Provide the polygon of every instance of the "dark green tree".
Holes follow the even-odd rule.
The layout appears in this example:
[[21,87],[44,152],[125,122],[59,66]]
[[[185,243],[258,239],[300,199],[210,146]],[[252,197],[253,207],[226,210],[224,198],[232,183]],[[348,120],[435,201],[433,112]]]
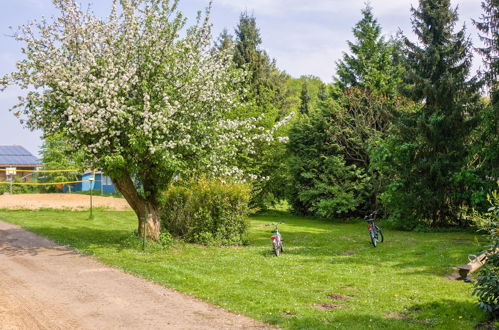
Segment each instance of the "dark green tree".
[[[233,61],[236,67],[245,70],[248,76],[244,83],[249,95],[250,100],[254,105],[248,113],[242,114],[244,116],[260,118],[259,124],[265,127],[270,128],[288,115],[291,110],[287,101],[288,96],[287,83],[289,76],[277,68],[276,63],[261,47],[262,41],[255,17],[245,12],[240,15],[239,23],[235,30],[234,49]],[[270,146],[264,143],[257,146],[253,155],[241,155],[239,166],[251,173],[255,173],[260,178],[253,182],[253,190],[251,206],[263,208],[269,203],[284,198],[284,192],[283,187],[286,173],[284,160],[285,154],[285,145],[279,142],[275,142]],[[283,137],[287,135],[287,127],[282,127],[275,132],[276,137]]]
[[277,68],[275,60],[271,59],[264,50],[260,48],[262,41],[255,17],[245,12],[240,15],[239,23],[235,30],[235,39],[234,62],[236,67],[245,69],[249,72],[248,84],[258,107],[260,112],[270,115],[274,113],[277,118],[282,118],[289,112],[286,106],[287,90],[286,83],[289,78],[289,76]]
[[215,42],[215,47],[219,50],[226,50],[231,48],[234,44],[234,39],[233,35],[230,34],[227,29],[224,29],[220,34]]
[[336,79],[336,83],[343,89],[350,87],[355,87],[368,88],[374,91],[395,95],[397,87],[401,80],[402,67],[397,59],[397,54],[396,43],[392,41],[386,41],[382,35],[381,27],[373,15],[372,8],[369,4],[362,11],[362,19],[357,23],[353,29],[355,41],[348,41],[348,45],[350,49],[350,54],[344,53],[343,59],[337,62]]
[[472,20],[481,33],[480,38],[484,45],[483,47],[477,49],[478,51],[483,57],[487,70],[485,74],[486,80],[491,88],[497,89],[497,81],[499,73],[499,0],[485,0],[481,2],[483,13],[478,21]]
[[499,68],[499,0],[483,0],[482,5],[483,13],[479,21],[473,21],[481,33],[480,38],[485,45],[477,50],[482,55],[486,70],[484,74],[485,81],[489,89],[490,94],[490,102],[481,114],[481,120],[478,130],[476,147],[478,147],[476,159],[480,160],[479,166],[488,177],[499,178],[499,86],[498,82]]
[[339,104],[329,98],[320,108],[320,110],[311,112],[309,116],[304,116],[294,124],[289,133],[288,151],[290,155],[288,159],[290,175],[288,193],[288,199],[295,213],[313,215],[329,218],[351,215],[364,200],[364,192],[368,183],[368,179],[364,171],[355,165],[347,163],[342,154],[342,146],[337,143],[337,137],[335,121],[344,111]]
[[302,84],[302,88],[300,96],[300,113],[303,114],[308,114],[309,112],[309,106],[311,98],[310,97],[308,93],[308,90],[306,81]]
[[414,113],[405,114],[400,120],[395,137],[390,142],[386,159],[389,165],[384,170],[391,170],[392,181],[385,194],[384,199],[391,213],[400,219],[410,222],[408,227],[413,227],[420,221],[429,226],[464,225],[458,213],[460,205],[467,202],[465,197],[468,188],[466,184],[467,148],[472,130],[476,123],[476,114],[479,108],[478,84],[475,79],[469,79],[471,64],[471,44],[465,33],[464,27],[455,33],[454,28],[458,18],[457,9],[451,9],[450,0],[420,0],[418,9],[412,8],[413,17],[412,22],[414,32],[419,40],[417,44],[404,37],[405,50],[407,57],[405,72],[405,80],[411,88],[407,90],[408,96],[421,105],[420,110]]

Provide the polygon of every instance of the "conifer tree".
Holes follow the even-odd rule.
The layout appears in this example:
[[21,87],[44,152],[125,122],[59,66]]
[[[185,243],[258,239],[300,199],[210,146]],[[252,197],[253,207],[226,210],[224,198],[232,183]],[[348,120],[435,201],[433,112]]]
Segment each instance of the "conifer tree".
[[362,19],[357,23],[353,29],[355,41],[348,41],[348,45],[350,49],[350,54],[344,53],[343,59],[337,62],[336,81],[340,88],[344,89],[350,87],[368,88],[374,91],[395,95],[397,86],[399,84],[402,67],[395,61],[396,51],[394,43],[386,41],[382,35],[381,27],[373,15],[372,8],[369,4],[362,11]]
[[499,75],[499,0],[483,0],[482,5],[483,13],[478,21],[473,21],[480,32],[480,38],[485,45],[477,50],[482,55],[486,70],[484,76],[485,82],[489,88],[490,96],[490,102],[481,114],[481,124],[479,128],[478,142],[477,143],[479,149],[477,153],[481,161],[481,167],[487,176],[496,178],[499,177],[499,87],[498,79]]
[[267,53],[260,48],[262,41],[255,17],[243,12],[240,16],[239,23],[235,30],[235,41],[234,62],[236,67],[245,69],[250,73],[249,82],[249,86],[254,96],[256,103],[260,108],[260,110],[267,113],[275,111],[277,117],[282,118],[287,114],[286,103],[287,92],[286,83],[289,77],[277,68],[275,60],[271,59]]
[[308,114],[309,112],[309,104],[311,99],[308,93],[307,84],[305,80],[302,85],[302,88],[300,98],[300,113],[304,114]]
[[476,79],[469,79],[471,64],[471,44],[463,28],[454,33],[454,28],[458,19],[457,10],[451,8],[450,0],[420,0],[418,9],[412,8],[413,17],[412,24],[419,43],[412,42],[404,37],[405,50],[407,54],[406,69],[406,81],[411,87],[408,91],[408,96],[421,105],[421,109],[413,114],[406,115],[399,126],[399,135],[392,150],[395,159],[389,160],[396,169],[388,200],[391,210],[401,218],[425,221],[425,224],[436,226],[460,224],[457,213],[459,206],[464,202],[463,195],[466,188],[459,177],[466,164],[467,155],[466,148],[470,133],[475,123],[479,97]]
[[[259,122],[262,126],[270,128],[289,114],[289,106],[287,102],[287,82],[289,76],[277,68],[276,63],[261,47],[262,41],[255,17],[245,12],[240,15],[239,23],[235,30],[235,43],[233,60],[236,67],[243,69],[249,74],[244,84],[245,89],[249,91],[248,96],[250,102],[255,105],[243,116],[260,118]],[[266,178],[266,180],[256,180],[253,184],[253,196],[251,202],[252,207],[265,207],[266,202],[284,198],[283,186],[286,172],[282,161],[285,153],[285,145],[275,141],[271,148],[265,145],[256,146],[254,154],[241,160],[244,168],[250,170],[260,178]],[[286,135],[285,126],[274,133],[277,137]]]

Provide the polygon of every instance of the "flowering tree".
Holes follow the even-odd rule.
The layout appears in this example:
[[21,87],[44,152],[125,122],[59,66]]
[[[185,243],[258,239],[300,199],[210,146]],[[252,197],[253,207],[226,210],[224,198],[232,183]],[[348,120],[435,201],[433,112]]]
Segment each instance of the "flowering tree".
[[[86,151],[89,166],[102,169],[109,174],[138,217],[140,234],[145,227],[149,238],[157,239],[160,232],[160,209],[159,196],[175,176],[198,171],[220,176],[242,175],[234,160],[243,153],[252,153],[254,141],[272,139],[273,130],[268,131],[255,127],[256,118],[241,120],[237,118],[238,109],[245,106],[239,86],[243,73],[230,66],[230,51],[213,51],[211,47],[211,26],[209,22],[209,7],[204,15],[199,14],[196,25],[186,28],[186,20],[177,9],[178,1],[158,0],[115,0],[111,14],[104,20],[80,8],[76,0],[52,0],[61,15],[51,20],[44,19],[20,27],[16,34],[17,40],[23,43],[25,58],[17,63],[17,71],[1,78],[3,87],[14,84],[29,90],[27,96],[21,97],[16,112],[28,127],[41,129],[47,134],[62,133],[70,138],[73,149]],[[143,190],[138,190],[134,184],[134,177],[140,180]]]

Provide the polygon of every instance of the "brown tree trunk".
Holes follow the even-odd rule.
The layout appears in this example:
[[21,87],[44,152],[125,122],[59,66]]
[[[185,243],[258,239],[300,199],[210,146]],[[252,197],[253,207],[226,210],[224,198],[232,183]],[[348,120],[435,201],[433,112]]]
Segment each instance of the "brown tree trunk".
[[138,219],[138,232],[141,237],[144,235],[144,229],[146,232],[146,236],[151,239],[156,241],[159,238],[161,226],[160,215],[160,205],[155,200],[155,196],[151,196],[148,200],[139,195],[132,180],[129,175],[124,175],[124,176],[112,178],[114,183],[136,214]]

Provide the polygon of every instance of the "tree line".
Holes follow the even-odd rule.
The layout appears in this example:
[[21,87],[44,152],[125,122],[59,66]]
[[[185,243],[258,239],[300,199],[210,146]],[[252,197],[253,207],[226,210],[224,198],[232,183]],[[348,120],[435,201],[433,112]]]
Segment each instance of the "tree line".
[[[101,169],[108,174],[137,214],[139,234],[145,229],[151,238],[158,239],[160,232],[161,197],[173,183],[200,178],[250,182],[252,188],[250,206],[259,210],[282,200],[288,200],[294,212],[328,218],[359,216],[373,209],[380,209],[397,225],[406,229],[468,225],[467,209],[485,209],[487,193],[496,187],[499,169],[497,65],[497,3],[492,0],[482,1],[483,15],[474,22],[485,45],[477,50],[484,60],[486,70],[479,75],[470,73],[473,47],[465,29],[457,27],[458,13],[448,0],[420,0],[418,8],[412,8],[412,21],[417,43],[402,35],[386,38],[369,4],[361,12],[362,18],[353,28],[354,40],[348,42],[349,50],[337,63],[334,83],[326,84],[313,75],[294,79],[284,72],[264,49],[255,17],[243,12],[232,34],[226,29],[213,41],[209,7],[191,27],[178,8],[178,1],[155,0],[125,1],[117,3],[107,18],[102,18],[82,9],[75,0],[53,0],[60,13],[58,18],[21,26],[14,34],[23,45],[24,59],[18,62],[17,71],[0,78],[2,88],[12,85],[31,88],[31,92],[21,98],[15,112],[29,128],[42,129],[48,143],[56,145],[63,139],[67,153],[77,153],[82,166]],[[44,150],[55,149],[47,144]]]

